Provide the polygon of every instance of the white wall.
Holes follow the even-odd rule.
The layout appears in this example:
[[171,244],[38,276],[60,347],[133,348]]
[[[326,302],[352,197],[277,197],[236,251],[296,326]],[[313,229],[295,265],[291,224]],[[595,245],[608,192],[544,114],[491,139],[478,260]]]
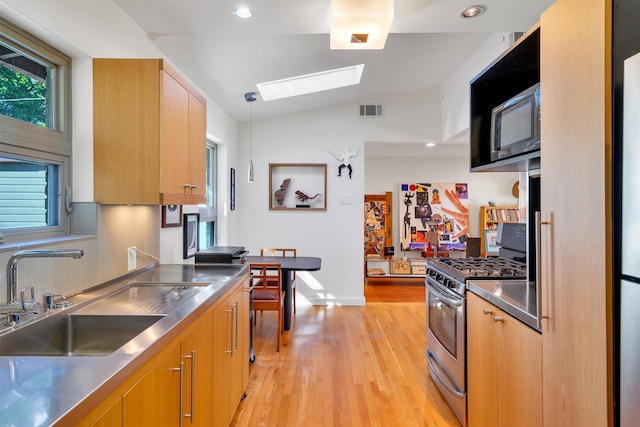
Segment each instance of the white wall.
[[[429,139],[429,135],[439,135],[439,89],[421,91],[380,100],[385,104],[385,117],[374,119],[357,117],[358,105],[348,105],[253,122],[253,160],[255,168],[255,184],[246,183],[246,173],[249,160],[249,123],[240,124],[237,175],[238,239],[231,243],[244,246],[253,254],[258,254],[261,247],[297,247],[299,255],[322,257],[322,270],[298,278],[298,292],[315,304],[331,303],[353,305],[364,304],[363,243],[363,208],[364,194],[379,194],[393,190],[397,196],[397,185],[400,181],[469,182],[471,233],[478,236],[478,207],[491,199],[499,203],[516,204],[517,200],[511,196],[511,185],[519,179],[517,173],[469,173],[469,162],[467,157],[429,160],[423,157],[409,159],[379,158],[364,158],[364,141],[392,141],[414,142]],[[270,193],[268,171],[268,163],[328,163],[327,212],[273,211],[268,210]],[[359,146],[359,154],[351,160],[354,178],[337,177],[338,162],[328,151],[341,154],[345,146]],[[351,197],[352,205],[339,204],[338,200],[343,194]],[[254,108],[268,108],[268,102],[259,102]]]

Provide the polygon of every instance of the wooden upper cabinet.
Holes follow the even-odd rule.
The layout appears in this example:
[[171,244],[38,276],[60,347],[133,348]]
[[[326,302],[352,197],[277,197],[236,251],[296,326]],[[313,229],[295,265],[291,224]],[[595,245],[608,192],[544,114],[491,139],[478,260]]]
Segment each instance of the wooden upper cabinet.
[[197,204],[205,202],[206,102],[174,69],[161,59],[93,59],[94,87],[94,197],[96,202],[104,204]]

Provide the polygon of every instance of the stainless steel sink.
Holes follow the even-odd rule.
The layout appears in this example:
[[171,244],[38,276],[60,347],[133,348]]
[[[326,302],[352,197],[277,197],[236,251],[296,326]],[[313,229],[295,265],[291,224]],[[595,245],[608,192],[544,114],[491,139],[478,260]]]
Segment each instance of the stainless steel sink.
[[82,310],[83,314],[165,314],[179,306],[184,301],[188,301],[210,283],[182,283],[178,282],[172,283],[131,282],[116,292],[91,304]]
[[61,314],[44,319],[0,337],[0,356],[105,356],[112,353],[164,317],[160,314],[134,315],[80,314]]

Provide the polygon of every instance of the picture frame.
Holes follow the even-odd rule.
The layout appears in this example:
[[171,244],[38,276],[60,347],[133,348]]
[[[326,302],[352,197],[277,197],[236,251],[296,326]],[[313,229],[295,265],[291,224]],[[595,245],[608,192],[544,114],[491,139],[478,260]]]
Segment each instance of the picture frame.
[[499,252],[499,247],[497,243],[497,230],[484,230],[485,253],[488,255],[497,255]]
[[411,266],[409,261],[405,261],[394,260],[390,261],[390,268],[391,274],[406,275],[412,274],[410,268]]
[[162,213],[162,228],[174,227],[178,227],[182,226],[182,205],[161,205]]
[[188,213],[183,215],[183,258],[186,259],[194,257],[198,249],[198,237],[199,213]]
[[235,210],[235,180],[236,172],[234,168],[230,168],[230,210]]
[[327,163],[269,163],[269,210],[327,211]]

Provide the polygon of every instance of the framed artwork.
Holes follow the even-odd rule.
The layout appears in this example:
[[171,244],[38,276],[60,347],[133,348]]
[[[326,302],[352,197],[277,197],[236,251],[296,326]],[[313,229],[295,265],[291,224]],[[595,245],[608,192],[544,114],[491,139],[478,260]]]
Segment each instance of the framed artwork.
[[269,210],[292,210],[327,211],[327,163],[269,163]]
[[196,213],[183,214],[184,219],[183,234],[183,245],[184,249],[183,258],[186,259],[190,258],[194,256],[198,248],[198,233],[199,215],[200,214]]
[[182,205],[162,205],[162,228],[173,227],[180,227],[182,224]]
[[485,246],[485,253],[488,255],[497,255],[499,252],[499,248],[497,244],[497,230],[484,230]]
[[398,199],[398,209],[400,233],[400,251],[428,251],[430,245],[434,251],[465,251],[469,231],[468,187],[466,183],[438,183],[428,182],[414,183],[408,182],[399,184]]
[[235,210],[235,172],[236,172],[234,168],[231,168],[230,171],[230,210]]

